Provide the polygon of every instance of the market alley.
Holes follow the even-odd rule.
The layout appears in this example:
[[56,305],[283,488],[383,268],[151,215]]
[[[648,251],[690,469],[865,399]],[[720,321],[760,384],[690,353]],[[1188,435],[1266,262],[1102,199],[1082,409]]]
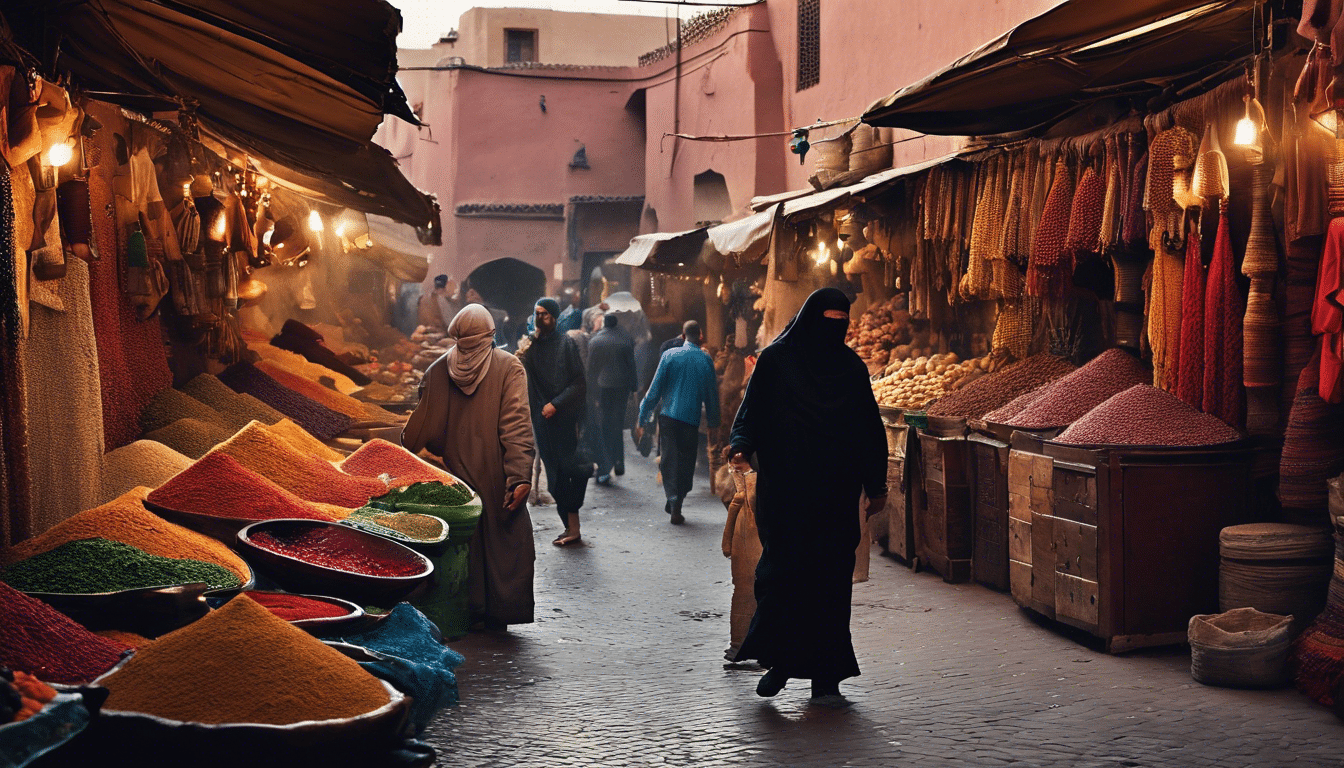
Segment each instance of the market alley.
[[852,628],[863,675],[841,686],[853,705],[841,711],[809,705],[807,681],[794,681],[774,700],[753,694],[759,671],[725,668],[723,652],[728,643],[729,567],[718,549],[725,509],[709,492],[703,468],[685,507],[686,525],[669,526],[651,460],[630,456],[627,474],[612,487],[591,487],[584,510],[584,546],[558,549],[549,545],[560,525],[548,506],[532,510],[537,529],[537,624],[512,627],[508,633],[475,633],[451,645],[468,659],[458,670],[462,704],[443,711],[426,736],[440,751],[440,764],[458,766],[803,766],[1180,766],[1344,766],[1344,734],[1332,713],[1291,690],[1241,691],[1201,686],[1190,679],[1188,650],[1165,649],[1112,657],[1031,620],[1009,597],[974,584],[948,585],[932,573],[916,573],[874,550],[870,581],[855,586]]

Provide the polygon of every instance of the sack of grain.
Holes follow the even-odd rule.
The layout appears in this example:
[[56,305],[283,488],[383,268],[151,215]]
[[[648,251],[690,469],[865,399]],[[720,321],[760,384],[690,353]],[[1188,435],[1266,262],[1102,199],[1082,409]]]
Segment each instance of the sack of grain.
[[1222,614],[1196,615],[1189,621],[1188,638],[1191,648],[1191,674],[1195,680],[1207,685],[1252,688],[1278,687],[1288,682],[1287,657],[1291,640],[1289,630],[1293,617],[1263,613],[1252,608],[1239,608]]

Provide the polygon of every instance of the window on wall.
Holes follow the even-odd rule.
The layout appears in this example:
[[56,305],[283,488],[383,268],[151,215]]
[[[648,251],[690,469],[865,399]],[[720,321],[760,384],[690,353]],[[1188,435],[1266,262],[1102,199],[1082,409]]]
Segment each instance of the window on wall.
[[506,63],[523,62],[537,62],[537,30],[529,30],[507,29],[506,34]]
[[820,0],[797,0],[798,24],[797,83],[798,91],[817,85],[820,77],[819,57],[820,39]]
[[732,205],[724,176],[712,170],[708,170],[694,176],[693,213],[697,226],[701,226],[720,223],[732,213]]

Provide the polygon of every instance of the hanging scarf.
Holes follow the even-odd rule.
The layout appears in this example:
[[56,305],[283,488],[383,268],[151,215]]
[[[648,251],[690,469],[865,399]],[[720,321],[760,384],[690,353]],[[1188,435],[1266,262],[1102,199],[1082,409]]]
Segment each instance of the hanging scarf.
[[472,395],[489,370],[493,349],[493,340],[495,329],[493,317],[485,307],[479,304],[468,304],[451,320],[447,332],[457,343],[447,353],[446,362],[450,377],[465,395]]
[[1204,338],[1204,292],[1206,280],[1200,246],[1200,238],[1196,229],[1190,228],[1183,278],[1180,329],[1180,349],[1179,368],[1175,387],[1172,391],[1182,400],[1196,408],[1202,407],[1203,398]]
[[1028,294],[1044,298],[1062,299],[1065,292],[1071,264],[1065,257],[1065,252],[1074,192],[1073,175],[1062,158],[1057,162],[1053,180],[1038,227],[1028,268]]
[[1163,249],[1159,249],[1154,256],[1149,294],[1148,321],[1148,340],[1151,351],[1154,371],[1154,385],[1171,391],[1174,382],[1181,341],[1182,281],[1182,258]]
[[1162,250],[1165,239],[1183,238],[1183,221],[1184,207],[1182,200],[1190,195],[1190,179],[1198,149],[1198,137],[1184,128],[1177,126],[1157,134],[1150,145],[1148,166],[1147,207],[1152,215],[1152,227],[1149,233],[1149,247],[1156,252]]
[[1239,427],[1243,424],[1242,371],[1242,321],[1244,309],[1235,278],[1235,268],[1227,215],[1224,209],[1221,214],[1206,286],[1203,394],[1202,410],[1221,419],[1228,424]]

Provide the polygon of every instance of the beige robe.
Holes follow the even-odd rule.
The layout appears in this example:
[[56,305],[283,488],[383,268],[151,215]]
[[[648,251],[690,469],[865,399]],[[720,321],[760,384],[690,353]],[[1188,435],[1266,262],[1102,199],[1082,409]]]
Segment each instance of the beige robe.
[[519,484],[530,482],[534,448],[525,372],[521,362],[511,353],[495,348],[487,373],[472,395],[465,395],[450,379],[445,358],[440,358],[426,371],[420,403],[402,438],[406,448],[417,453],[422,447],[442,458],[446,468],[477,491],[484,509],[470,546],[469,605],[474,618],[485,618],[508,624],[533,622],[533,579],[535,554],[531,519],[525,505],[509,513],[503,507],[506,492]]

